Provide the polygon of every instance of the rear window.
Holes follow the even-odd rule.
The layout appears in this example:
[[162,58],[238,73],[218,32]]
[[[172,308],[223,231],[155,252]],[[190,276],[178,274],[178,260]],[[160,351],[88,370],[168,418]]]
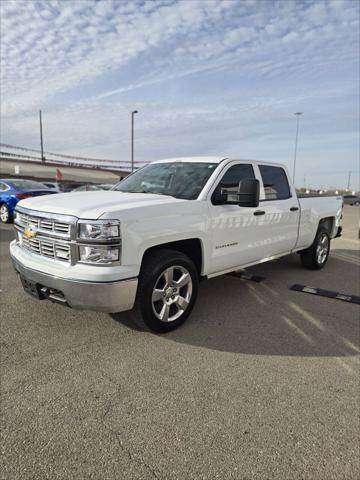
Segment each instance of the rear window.
[[263,180],[265,195],[265,200],[277,200],[286,199],[291,197],[289,184],[287,178],[287,176],[283,168],[279,167],[264,165],[259,165],[260,172]]

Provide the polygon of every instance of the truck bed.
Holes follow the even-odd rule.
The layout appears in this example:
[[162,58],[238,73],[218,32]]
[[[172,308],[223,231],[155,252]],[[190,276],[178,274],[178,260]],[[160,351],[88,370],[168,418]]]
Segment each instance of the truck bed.
[[297,197],[300,199],[301,198],[310,198],[327,197],[325,198],[333,197],[337,198],[342,199],[342,197],[338,195],[334,195],[328,194],[330,195],[324,194],[305,194],[297,193]]
[[298,195],[301,212],[300,216],[299,235],[299,239],[298,244],[311,244],[315,236],[320,220],[330,218],[332,223],[332,227],[330,235],[333,239],[337,234],[341,220],[343,200],[341,196],[308,195]]

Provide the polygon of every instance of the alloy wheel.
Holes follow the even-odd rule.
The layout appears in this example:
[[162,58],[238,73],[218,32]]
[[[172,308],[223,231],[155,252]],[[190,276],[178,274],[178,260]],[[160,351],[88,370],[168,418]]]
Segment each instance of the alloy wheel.
[[2,205],[0,208],[0,218],[2,222],[6,223],[8,221],[9,217],[9,213],[8,209],[6,205]]
[[329,250],[329,238],[327,234],[323,232],[321,236],[320,236],[318,244],[316,250],[316,259],[318,263],[318,264],[322,265],[326,260]]
[[181,317],[188,307],[192,296],[193,284],[191,276],[188,270],[184,266],[175,265],[167,268],[162,272],[155,283],[152,293],[152,307],[155,315],[161,322],[171,322],[176,320]]

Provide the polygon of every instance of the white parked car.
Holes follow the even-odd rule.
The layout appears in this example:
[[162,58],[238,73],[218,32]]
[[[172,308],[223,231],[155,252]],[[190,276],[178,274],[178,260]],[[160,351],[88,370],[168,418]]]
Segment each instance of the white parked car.
[[129,310],[136,306],[144,323],[154,331],[165,332],[178,327],[190,314],[196,301],[199,279],[213,277],[299,251],[304,267],[319,270],[326,264],[330,249],[330,240],[341,234],[342,197],[314,197],[298,198],[285,167],[275,164],[226,158],[205,157],[163,160],[151,163],[126,178],[111,191],[69,193],[21,201],[17,207],[15,220],[16,238],[9,246],[14,265],[26,290],[37,298],[46,298],[76,308],[115,312]]

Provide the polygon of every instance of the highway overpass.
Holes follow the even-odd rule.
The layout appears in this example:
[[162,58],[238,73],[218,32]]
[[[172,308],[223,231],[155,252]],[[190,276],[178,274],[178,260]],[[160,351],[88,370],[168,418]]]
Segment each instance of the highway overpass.
[[35,179],[41,181],[56,181],[56,172],[60,170],[61,176],[61,181],[66,183],[74,181],[77,182],[102,183],[115,183],[121,178],[125,177],[130,172],[121,170],[116,171],[91,167],[79,166],[67,166],[62,164],[50,163],[31,162],[17,159],[13,159],[1,157],[0,166],[0,176],[4,178],[13,177]]

